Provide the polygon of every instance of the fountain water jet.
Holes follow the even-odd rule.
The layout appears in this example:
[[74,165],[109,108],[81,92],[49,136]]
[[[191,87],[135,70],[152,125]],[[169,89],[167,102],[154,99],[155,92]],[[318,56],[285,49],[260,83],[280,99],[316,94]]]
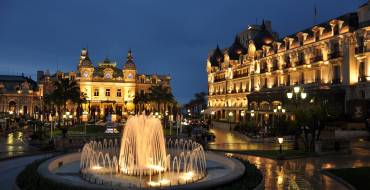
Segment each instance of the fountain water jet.
[[147,117],[143,115],[138,116],[129,118],[125,127],[121,142],[121,147],[120,151],[119,162],[120,172],[130,175],[148,175],[150,171],[159,172],[166,170],[166,150],[164,136],[160,120],[152,117]]
[[[149,116],[139,115],[141,116],[133,116],[128,119],[123,134],[119,148],[117,141],[112,140],[100,142],[92,141],[84,145],[81,156],[80,169],[84,177],[89,181],[105,181],[111,184],[115,181],[121,182],[129,176],[133,176],[128,181],[139,187],[148,186],[168,186],[192,183],[201,179],[207,175],[205,154],[202,146],[198,143],[192,140],[176,139],[169,139],[167,144],[166,144],[161,123],[159,119]],[[106,181],[106,175],[109,175],[110,180]]]

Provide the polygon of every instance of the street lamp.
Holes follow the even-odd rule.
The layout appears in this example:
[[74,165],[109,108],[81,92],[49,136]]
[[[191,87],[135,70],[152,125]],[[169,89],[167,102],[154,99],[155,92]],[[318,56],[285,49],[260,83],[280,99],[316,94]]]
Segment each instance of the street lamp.
[[[292,92],[287,92],[287,97],[289,100],[293,100],[295,107],[296,112],[298,108],[298,101],[301,100],[305,100],[307,98],[308,94],[309,93],[304,92],[304,89],[299,87],[300,86],[296,86],[294,87]],[[299,146],[298,141],[299,136],[295,135],[295,140],[294,149],[297,150],[298,150]],[[293,98],[293,92],[294,94],[295,95]],[[298,130],[298,128],[295,129]]]
[[243,109],[240,114],[243,119],[244,122],[245,117],[244,119],[245,113],[245,111]]
[[283,137],[279,137],[278,140],[278,142],[280,146],[279,151],[281,155],[282,153],[282,146],[284,139]]
[[88,112],[86,111],[84,111],[82,115],[82,120],[84,123],[84,133],[86,136],[87,132],[86,127],[88,119]]
[[228,115],[229,117],[229,129],[231,132],[231,118],[233,117],[233,113],[231,110]]

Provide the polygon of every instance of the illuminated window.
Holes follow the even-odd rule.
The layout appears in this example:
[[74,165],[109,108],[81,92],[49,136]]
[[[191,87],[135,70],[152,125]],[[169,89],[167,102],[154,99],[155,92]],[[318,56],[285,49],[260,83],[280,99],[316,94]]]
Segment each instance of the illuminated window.
[[94,89],[94,96],[99,96],[99,89]]
[[110,89],[106,89],[105,94],[106,96],[110,96]]
[[117,89],[117,97],[121,97],[122,96],[121,91],[121,89]]

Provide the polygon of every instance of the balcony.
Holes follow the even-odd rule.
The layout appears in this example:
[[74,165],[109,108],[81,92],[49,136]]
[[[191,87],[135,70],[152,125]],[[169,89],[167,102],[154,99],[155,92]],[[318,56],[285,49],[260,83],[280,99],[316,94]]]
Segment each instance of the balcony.
[[215,77],[214,82],[220,82],[225,80],[225,78],[216,78]]
[[296,62],[296,66],[304,65],[305,63],[304,59],[301,59]]
[[338,84],[342,83],[341,82],[339,78],[334,78],[332,81],[332,83],[333,85]]
[[311,63],[315,63],[321,61],[323,61],[323,57],[321,54],[320,56],[316,56],[311,58]]
[[284,65],[284,69],[287,69],[291,67],[292,66],[290,62],[291,61],[285,63],[287,64]]
[[367,76],[361,76],[358,78],[358,82],[367,82],[369,77]]
[[341,55],[339,51],[334,51],[336,52],[331,52],[333,53],[329,54],[329,58],[331,59],[335,59],[341,57]]
[[279,70],[279,68],[277,64],[275,65],[272,67],[271,66],[271,71],[275,71]]
[[365,46],[360,46],[355,48],[355,53],[358,54],[365,53],[366,51],[366,50]]
[[239,74],[235,73],[233,74],[233,78],[237,78],[246,77],[248,76],[247,73],[240,73],[242,74],[238,73]]
[[267,68],[262,68],[261,70],[260,68],[260,73],[266,73],[268,71]]

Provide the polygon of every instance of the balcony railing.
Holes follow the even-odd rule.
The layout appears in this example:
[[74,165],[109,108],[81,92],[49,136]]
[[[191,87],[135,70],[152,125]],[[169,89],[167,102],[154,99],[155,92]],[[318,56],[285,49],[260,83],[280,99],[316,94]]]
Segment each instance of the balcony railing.
[[215,77],[214,82],[218,82],[223,81],[226,79],[224,78],[216,78]]
[[260,68],[260,73],[266,73],[267,72],[267,68],[262,68],[261,70]]
[[360,76],[358,79],[359,82],[366,82],[369,80],[366,80],[370,77],[366,76]]
[[365,53],[366,51],[366,50],[365,46],[360,46],[355,48],[355,52],[356,54]]
[[292,66],[290,62],[286,62],[285,66],[284,64],[284,69],[287,69],[291,67]]
[[311,63],[315,63],[321,61],[323,61],[323,57],[321,54],[320,56],[316,56],[311,58]]
[[339,51],[334,51],[336,52],[331,52],[333,53],[329,54],[329,58],[332,59],[338,58],[342,56],[341,55]]
[[341,82],[339,78],[335,78],[332,80],[332,84],[340,84]]
[[234,73],[233,78],[239,78],[248,76],[247,73],[243,73],[241,74],[235,74]]

